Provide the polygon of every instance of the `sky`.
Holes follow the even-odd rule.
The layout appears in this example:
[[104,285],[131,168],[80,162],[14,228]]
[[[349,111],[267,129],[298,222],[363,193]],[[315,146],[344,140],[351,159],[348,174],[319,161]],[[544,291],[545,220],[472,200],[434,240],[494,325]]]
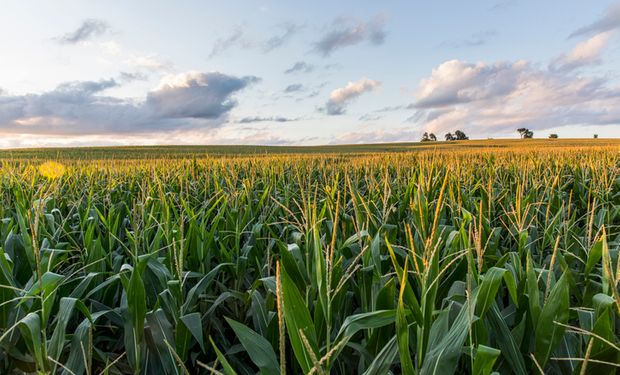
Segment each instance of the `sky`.
[[557,134],[561,138],[620,137],[620,1],[536,1],[514,0],[463,1],[383,1],[375,0],[295,1],[259,0],[197,1],[131,0],[83,1],[65,0],[45,1],[3,0],[0,16],[0,147],[190,144],[310,145],[418,141],[424,132],[434,132],[441,141],[446,133],[461,130],[473,139],[518,138],[517,128],[531,128],[535,138]]

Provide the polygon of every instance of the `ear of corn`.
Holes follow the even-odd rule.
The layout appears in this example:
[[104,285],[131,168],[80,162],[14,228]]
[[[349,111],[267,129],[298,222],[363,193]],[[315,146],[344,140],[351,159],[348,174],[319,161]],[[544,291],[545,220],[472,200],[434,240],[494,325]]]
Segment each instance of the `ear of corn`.
[[491,149],[459,149],[392,152],[395,145],[370,154],[344,146],[342,153],[250,154],[257,149],[238,149],[238,155],[225,154],[226,149],[212,148],[209,155],[195,148],[128,149],[54,152],[34,150],[0,153],[0,373],[122,374],[126,373],[339,374],[559,373],[615,374],[620,370],[620,155],[617,144],[574,145],[567,141],[547,149],[535,143],[518,148],[508,145]]

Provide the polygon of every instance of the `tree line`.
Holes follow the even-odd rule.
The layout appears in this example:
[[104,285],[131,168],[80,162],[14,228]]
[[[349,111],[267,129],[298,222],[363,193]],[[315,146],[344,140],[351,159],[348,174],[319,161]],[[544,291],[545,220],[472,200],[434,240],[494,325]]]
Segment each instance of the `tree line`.
[[[468,140],[469,138],[465,133],[460,130],[457,130],[453,133],[449,132],[445,134],[444,139],[448,141]],[[527,128],[519,128],[515,130],[519,133],[521,139],[530,139],[534,137],[534,132]],[[434,133],[424,132],[420,141],[423,142],[430,142],[437,141],[437,137]],[[558,134],[553,133],[547,138],[551,139],[555,139],[559,138]],[[594,134],[593,138],[597,139],[599,134]]]
[[[446,141],[464,140],[468,140],[469,138],[465,133],[460,130],[455,130],[454,134],[450,132],[446,133],[444,137]],[[437,141],[437,136],[433,133],[431,133],[425,132],[421,138],[421,142]]]

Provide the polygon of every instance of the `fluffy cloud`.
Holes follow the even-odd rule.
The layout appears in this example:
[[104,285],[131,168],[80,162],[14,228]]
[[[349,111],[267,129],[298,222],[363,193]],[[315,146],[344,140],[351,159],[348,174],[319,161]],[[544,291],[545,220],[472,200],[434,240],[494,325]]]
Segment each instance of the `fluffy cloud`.
[[62,43],[73,44],[83,42],[102,35],[109,30],[109,25],[104,21],[96,19],[88,19],[82,22],[80,27],[73,31],[63,35],[57,39]]
[[558,126],[588,124],[604,125],[620,123],[620,108],[618,104],[620,97],[620,89],[616,87],[608,87],[609,83],[604,79],[578,76],[569,72],[539,69],[526,61],[487,63],[469,63],[457,60],[451,60],[440,65],[432,71],[430,77],[422,80],[414,93],[416,113],[411,117],[411,121],[425,125],[426,130],[435,132],[448,131],[460,128],[467,131],[480,134],[506,133],[520,127],[526,127],[532,129],[545,129]]
[[380,86],[380,82],[366,78],[363,78],[355,82],[348,82],[346,86],[341,88],[336,89],[331,92],[329,99],[326,104],[326,110],[329,115],[340,115],[345,113],[347,105],[353,100],[363,94],[374,90]]
[[585,35],[590,35],[604,32],[614,30],[620,28],[620,2],[616,2],[608,7],[602,17],[590,24],[577,30],[570,35],[570,37]]
[[493,65],[488,65],[482,62],[474,64],[462,62],[458,60],[451,60],[444,63],[432,70],[431,76],[422,80],[415,93],[417,108],[432,108],[465,103],[478,100],[482,100],[506,94],[513,90],[519,75],[529,64],[522,60],[511,64],[499,62]]
[[159,86],[147,94],[146,100],[138,102],[104,95],[105,90],[120,85],[117,81],[112,79],[108,80],[65,83],[48,92],[18,96],[0,96],[0,132],[18,134],[55,134],[72,135],[95,134],[131,134],[155,131],[172,131],[182,129],[200,129],[217,127],[226,121],[227,114],[237,104],[232,95],[258,80],[256,77],[235,77],[217,73],[189,72],[164,78]]
[[611,36],[611,32],[607,31],[596,35],[587,40],[576,45],[574,49],[567,53],[561,55],[554,59],[550,65],[550,70],[570,70],[589,65],[600,64],[601,60],[600,56],[607,45]]
[[362,43],[367,42],[373,45],[379,45],[383,44],[386,34],[384,29],[385,25],[385,19],[381,14],[366,22],[348,19],[338,19],[333,22],[332,30],[328,32],[319,40],[314,45],[315,50],[324,56],[328,56],[336,50],[346,47]]

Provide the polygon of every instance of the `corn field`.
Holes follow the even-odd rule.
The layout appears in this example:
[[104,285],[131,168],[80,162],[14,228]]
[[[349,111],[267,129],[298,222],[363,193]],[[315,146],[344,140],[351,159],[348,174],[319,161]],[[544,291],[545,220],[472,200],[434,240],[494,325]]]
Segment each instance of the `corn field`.
[[81,159],[50,154],[46,159],[0,156],[0,373],[5,374],[418,374],[617,374],[620,368],[620,155],[618,145],[601,147],[515,148],[484,150],[423,150],[415,152],[276,154],[246,155],[154,156],[150,158]]

